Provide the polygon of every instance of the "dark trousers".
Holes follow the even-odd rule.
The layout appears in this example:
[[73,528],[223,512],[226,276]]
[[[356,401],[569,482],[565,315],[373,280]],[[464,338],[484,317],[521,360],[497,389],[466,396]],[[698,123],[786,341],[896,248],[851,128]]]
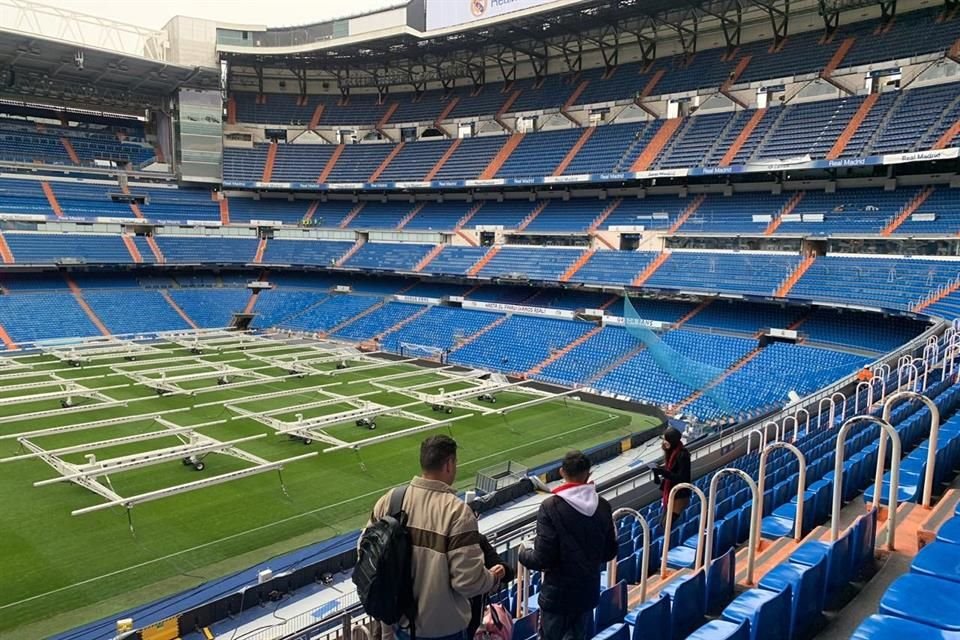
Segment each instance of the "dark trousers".
[[592,615],[592,611],[573,614],[560,613],[541,610],[540,615],[540,640],[586,640],[588,632],[589,622]]

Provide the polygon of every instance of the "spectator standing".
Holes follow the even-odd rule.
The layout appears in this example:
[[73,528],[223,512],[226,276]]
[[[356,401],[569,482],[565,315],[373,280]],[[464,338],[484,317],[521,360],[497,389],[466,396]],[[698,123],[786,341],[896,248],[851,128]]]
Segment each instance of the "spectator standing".
[[[467,505],[457,497],[453,488],[457,470],[457,444],[451,437],[441,435],[427,438],[420,446],[421,474],[411,481],[403,498],[402,507],[408,518],[407,525],[413,543],[412,558],[413,593],[417,609],[414,627],[416,640],[466,640],[468,625],[471,619],[471,598],[490,592],[505,577],[502,564],[486,569],[476,517]],[[383,518],[389,510],[391,492],[379,499],[374,508],[371,522]],[[409,640],[406,620],[393,632],[397,640]]]
[[[689,451],[683,445],[681,432],[672,427],[668,427],[663,433],[661,446],[664,452],[664,464],[653,469],[654,482],[661,485],[662,501],[662,518],[665,525],[670,490],[677,484],[691,482],[691,460]],[[673,503],[674,524],[678,523],[676,516],[687,507],[690,501],[691,491],[685,488],[677,491]]]
[[522,549],[519,560],[528,569],[543,571],[542,587],[538,599],[542,640],[584,640],[588,631],[590,619],[599,599],[601,570],[604,564],[616,557],[617,543],[610,504],[598,495],[595,484],[589,483],[590,461],[581,451],[571,451],[564,457],[560,472],[563,481],[540,506],[537,518],[537,534],[532,548]]

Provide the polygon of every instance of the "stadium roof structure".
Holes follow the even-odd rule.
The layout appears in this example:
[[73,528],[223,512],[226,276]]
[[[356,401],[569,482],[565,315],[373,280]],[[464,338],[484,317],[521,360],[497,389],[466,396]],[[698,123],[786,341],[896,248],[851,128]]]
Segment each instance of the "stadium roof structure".
[[251,68],[261,81],[266,68],[291,73],[299,79],[304,93],[307,75],[315,79],[317,72],[335,79],[341,90],[352,87],[383,87],[405,83],[419,90],[426,82],[438,82],[448,87],[454,80],[470,78],[476,86],[484,83],[484,68],[498,66],[506,80],[515,78],[517,64],[531,64],[536,78],[547,74],[547,60],[561,59],[570,72],[580,71],[584,53],[599,50],[607,67],[618,65],[618,53],[624,45],[638,45],[643,60],[650,63],[656,56],[657,40],[678,40],[684,51],[691,55],[696,52],[698,33],[721,30],[728,48],[739,46],[742,26],[769,21],[775,42],[786,38],[789,16],[820,13],[827,31],[837,28],[839,12],[870,5],[880,5],[885,18],[892,17],[896,0],[645,0],[584,0],[553,9],[510,14],[490,23],[472,23],[431,31],[419,31],[409,26],[371,34],[367,37],[325,38],[282,47],[282,29],[270,29],[277,46],[258,48],[219,46],[221,56],[237,67]]
[[188,67],[142,56],[14,29],[10,24],[0,29],[0,95],[17,100],[53,102],[70,106],[129,112],[160,105],[164,99],[179,88],[220,89],[219,70],[214,68]]

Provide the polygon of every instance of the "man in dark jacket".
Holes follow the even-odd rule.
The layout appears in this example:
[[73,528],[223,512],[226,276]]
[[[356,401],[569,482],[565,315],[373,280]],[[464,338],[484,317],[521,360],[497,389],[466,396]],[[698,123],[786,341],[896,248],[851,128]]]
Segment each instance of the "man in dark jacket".
[[540,610],[541,638],[545,640],[582,640],[586,637],[590,617],[599,600],[601,570],[604,564],[617,556],[617,543],[610,504],[598,495],[594,484],[588,483],[591,462],[581,451],[571,451],[564,458],[560,472],[564,482],[540,506],[537,519],[537,535],[532,549],[522,549],[519,562],[530,569],[543,571],[543,580],[538,602]]

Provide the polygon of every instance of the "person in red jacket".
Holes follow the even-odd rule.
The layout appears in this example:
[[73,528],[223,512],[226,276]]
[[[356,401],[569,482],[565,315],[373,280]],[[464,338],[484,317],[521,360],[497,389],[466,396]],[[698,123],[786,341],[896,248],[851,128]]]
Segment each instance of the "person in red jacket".
[[[662,448],[664,452],[664,463],[653,469],[654,483],[661,485],[662,503],[662,521],[665,525],[670,491],[677,484],[691,482],[691,459],[689,451],[683,445],[681,432],[672,427],[667,427],[662,437]],[[674,515],[673,525],[677,524],[678,520],[677,516],[689,505],[691,493],[689,489],[679,489],[674,497],[672,510]]]

